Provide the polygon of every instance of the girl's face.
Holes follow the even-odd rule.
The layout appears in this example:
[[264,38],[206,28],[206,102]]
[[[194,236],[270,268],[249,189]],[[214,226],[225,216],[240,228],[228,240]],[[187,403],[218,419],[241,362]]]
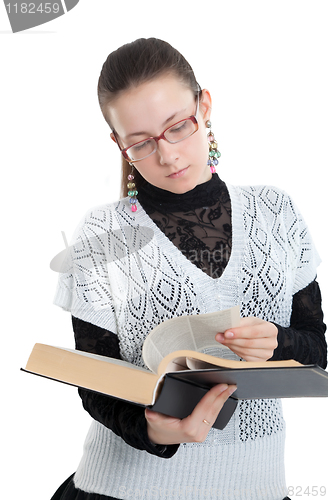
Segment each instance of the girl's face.
[[[157,137],[168,127],[196,113],[196,99],[191,89],[181,82],[175,76],[167,75],[142,84],[123,93],[108,108],[109,119],[116,133],[121,147],[125,148],[150,137]],[[172,144],[164,140],[159,140],[157,151],[145,159],[134,163],[135,167],[144,178],[151,184],[168,191],[178,194],[182,194],[207,181],[211,178],[210,168],[207,164],[208,156],[208,146],[205,122],[210,118],[211,107],[211,98],[208,91],[203,90],[197,118],[198,124],[198,129],[194,134],[180,142]],[[112,139],[116,142],[115,135],[111,134]]]

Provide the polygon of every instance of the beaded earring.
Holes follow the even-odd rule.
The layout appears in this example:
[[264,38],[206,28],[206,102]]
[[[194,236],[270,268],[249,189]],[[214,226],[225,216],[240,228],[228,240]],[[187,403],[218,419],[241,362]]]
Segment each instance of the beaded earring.
[[131,174],[128,175],[128,181],[127,187],[129,191],[128,190],[128,195],[130,198],[131,209],[132,213],[137,211],[137,207],[136,203],[137,201],[136,197],[138,193],[138,192],[135,188],[136,186],[134,182],[134,177],[133,173],[134,165],[130,163],[129,163],[132,168]]
[[216,172],[216,167],[218,164],[218,160],[222,154],[218,151],[217,147],[218,145],[216,141],[213,133],[211,129],[212,124],[210,120],[207,120],[205,126],[206,124],[206,127],[210,129],[210,130],[207,135],[208,142],[209,146],[209,158],[207,163],[210,167],[211,172],[214,173]]

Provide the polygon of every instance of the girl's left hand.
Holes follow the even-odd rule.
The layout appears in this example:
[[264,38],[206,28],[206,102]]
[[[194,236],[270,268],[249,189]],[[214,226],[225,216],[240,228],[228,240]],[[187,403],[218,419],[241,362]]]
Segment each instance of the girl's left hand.
[[247,361],[264,361],[270,359],[273,355],[274,351],[278,345],[277,337],[278,335],[278,329],[274,324],[255,317],[241,318],[241,326],[227,330],[223,333],[219,333],[215,336],[216,340],[229,348],[240,357]]

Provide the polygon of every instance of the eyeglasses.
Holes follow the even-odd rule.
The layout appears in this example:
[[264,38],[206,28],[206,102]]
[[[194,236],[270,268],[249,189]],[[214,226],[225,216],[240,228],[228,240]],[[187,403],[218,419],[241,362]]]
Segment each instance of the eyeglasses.
[[148,157],[157,151],[158,147],[158,143],[161,139],[165,140],[171,144],[174,144],[183,141],[195,133],[198,129],[197,117],[199,108],[199,93],[197,96],[197,103],[195,115],[193,115],[170,126],[160,135],[156,137],[150,137],[134,144],[126,148],[122,149],[119,144],[115,131],[113,131],[122,154],[125,159],[129,162],[133,162],[140,161]]

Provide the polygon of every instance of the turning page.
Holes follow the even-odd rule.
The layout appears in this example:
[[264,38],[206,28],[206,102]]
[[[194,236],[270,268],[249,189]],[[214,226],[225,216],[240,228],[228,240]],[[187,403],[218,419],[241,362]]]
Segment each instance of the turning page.
[[[223,332],[230,328],[238,327],[240,324],[240,309],[238,305],[230,309],[205,314],[184,316],[173,318],[162,323],[153,329],[145,340],[143,347],[143,358],[146,365],[156,374],[158,366],[164,357],[172,352],[183,350],[190,350],[220,356],[218,357],[230,358],[229,353],[233,353],[229,348],[219,343],[215,340],[215,335],[219,332]],[[226,350],[228,355],[223,355]]]

